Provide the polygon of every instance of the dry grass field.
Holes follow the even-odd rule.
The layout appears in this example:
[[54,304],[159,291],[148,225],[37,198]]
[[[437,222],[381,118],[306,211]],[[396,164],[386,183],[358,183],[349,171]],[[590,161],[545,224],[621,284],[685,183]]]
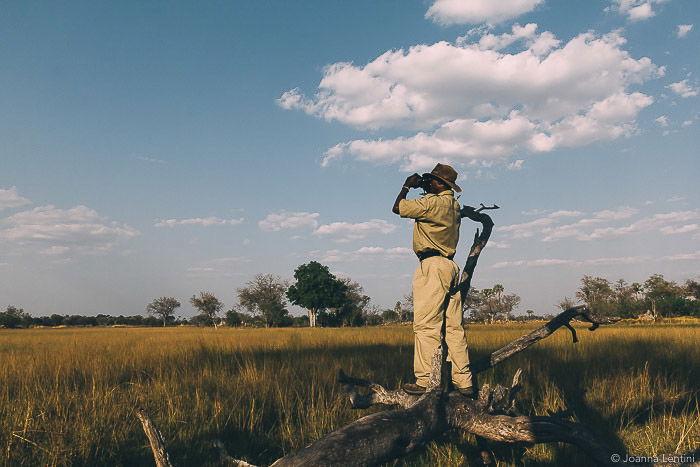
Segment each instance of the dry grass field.
[[[297,329],[111,328],[0,330],[0,465],[92,465],[154,465],[146,438],[134,414],[134,407],[144,407],[164,434],[172,459],[178,466],[219,465],[211,440],[221,439],[233,456],[264,465],[367,413],[352,410],[335,379],[338,369],[393,387],[411,379],[412,333],[409,326],[367,328]],[[574,419],[583,422],[615,444],[624,443],[634,456],[695,449],[700,443],[700,410],[698,406],[700,383],[700,326],[691,324],[641,325],[618,325],[591,332],[579,330],[580,343],[574,345],[565,329],[483,375],[479,382],[508,383],[518,367],[525,371],[520,410],[531,415],[568,409]],[[474,440],[451,432],[422,452],[391,465],[469,465],[477,453]],[[564,445],[539,445],[518,451],[508,446],[494,448],[500,465],[515,465],[517,456],[522,454],[525,465],[590,465],[583,453]],[[472,358],[486,354],[531,329],[532,325],[478,325],[468,328]]]

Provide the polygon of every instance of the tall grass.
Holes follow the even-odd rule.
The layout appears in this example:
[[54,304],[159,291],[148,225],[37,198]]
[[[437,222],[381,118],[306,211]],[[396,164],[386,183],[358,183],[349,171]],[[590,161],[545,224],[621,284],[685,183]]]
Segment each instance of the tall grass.
[[[126,328],[0,330],[0,465],[153,465],[146,439],[132,410],[144,406],[164,434],[172,458],[179,465],[219,465],[211,440],[222,439],[231,455],[264,465],[371,411],[352,411],[335,380],[339,369],[393,387],[412,380],[412,333],[410,327],[325,329],[268,329]],[[627,446],[633,455],[645,455],[697,448],[700,438],[698,395],[700,376],[700,326],[663,325],[606,327],[591,333],[579,329],[580,343],[573,345],[567,332],[561,331],[480,377],[480,383],[508,383],[518,367],[525,371],[521,410],[532,415],[568,410],[574,419],[585,423],[614,444]],[[478,455],[473,438],[449,432],[422,452],[393,465],[466,465]],[[508,446],[495,449],[502,465],[511,465],[519,455],[536,465],[588,465],[584,454],[564,445],[541,445],[519,451]],[[516,326],[472,326],[468,332],[472,359],[487,353],[528,331],[528,327]]]

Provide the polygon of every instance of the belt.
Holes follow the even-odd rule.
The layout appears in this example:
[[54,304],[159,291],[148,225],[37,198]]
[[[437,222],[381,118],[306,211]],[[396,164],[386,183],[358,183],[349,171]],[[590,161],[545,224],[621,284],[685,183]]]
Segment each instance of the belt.
[[[439,251],[435,250],[425,250],[427,251],[417,252],[416,254],[420,261],[422,261],[428,258],[436,256],[440,256],[445,257]],[[455,255],[451,255],[446,257],[447,259],[452,260],[454,256]]]

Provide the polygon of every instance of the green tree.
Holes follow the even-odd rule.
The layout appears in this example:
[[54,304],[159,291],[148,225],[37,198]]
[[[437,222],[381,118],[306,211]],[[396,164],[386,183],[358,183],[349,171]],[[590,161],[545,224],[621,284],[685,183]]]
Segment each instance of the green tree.
[[497,319],[511,320],[511,314],[521,301],[520,297],[516,294],[506,294],[503,284],[496,284],[491,288],[486,288],[477,292],[475,296],[469,297],[472,314],[472,319],[479,321],[487,321],[492,323]]
[[0,312],[0,327],[13,328],[19,327],[23,325],[28,326],[31,321],[31,316],[27,313],[21,308],[18,308],[12,305],[8,305],[5,312]]
[[247,283],[245,287],[237,289],[237,293],[240,305],[254,315],[260,316],[264,323],[265,327],[272,327],[292,324],[286,307],[287,303],[285,294],[288,287],[287,283],[276,276],[269,274],[257,274],[253,280]]
[[346,278],[339,279],[346,286],[345,297],[342,304],[336,308],[332,309],[332,313],[327,313],[319,312],[319,320],[324,325],[353,326],[362,326],[365,322],[365,318],[366,310],[370,302],[370,297],[364,294],[363,288],[359,283]]
[[223,303],[218,300],[211,292],[200,292],[199,298],[194,294],[190,299],[190,303],[201,312],[194,321],[198,324],[206,325],[210,326],[213,325],[218,313],[223,308]]
[[569,297],[565,296],[560,302],[555,305],[563,311],[575,306],[575,303],[573,299]]
[[310,327],[315,327],[319,310],[341,307],[347,298],[347,285],[332,274],[327,267],[313,260],[312,262],[298,266],[294,271],[295,284],[291,285],[287,291],[287,297],[291,303],[307,309]]
[[666,280],[662,274],[653,274],[644,282],[645,298],[649,308],[654,316],[670,317],[680,313],[675,309],[682,305],[680,302],[684,300],[685,290],[675,282]]
[[382,311],[380,315],[384,323],[393,323],[397,322],[400,318],[400,315],[395,311],[397,310],[393,309],[387,308]]
[[612,304],[614,293],[612,286],[609,280],[599,277],[593,277],[585,274],[581,281],[580,289],[576,292],[576,296],[587,305],[590,310],[602,316],[615,316],[616,312],[615,308]]
[[685,287],[687,296],[692,297],[696,300],[700,300],[700,282],[695,281],[690,279],[685,282]]
[[228,326],[235,327],[243,325],[245,320],[244,313],[240,312],[234,308],[233,308],[225,312],[224,319]]
[[165,328],[167,322],[173,320],[175,309],[181,306],[180,302],[173,297],[161,297],[154,300],[146,306],[146,311],[151,314],[161,319]]

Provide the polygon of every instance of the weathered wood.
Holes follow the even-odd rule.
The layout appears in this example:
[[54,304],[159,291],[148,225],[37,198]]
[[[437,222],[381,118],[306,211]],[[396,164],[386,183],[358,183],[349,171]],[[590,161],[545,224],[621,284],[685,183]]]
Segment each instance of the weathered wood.
[[[586,306],[582,305],[567,309],[542,326],[484,357],[476,360],[470,364],[472,376],[491,368],[552,334],[561,327],[567,327],[573,334],[573,341],[577,342],[576,332],[570,324],[571,320],[576,319],[591,323],[589,330],[593,331],[601,325],[614,323],[619,320],[612,318],[600,318],[591,313]],[[338,382],[345,385],[346,390],[350,396],[352,407],[356,409],[363,409],[377,404],[396,405],[406,408],[410,407],[416,403],[418,397],[406,394],[402,389],[391,390],[369,381],[348,376],[341,370],[339,375]],[[370,392],[363,395],[358,393],[353,386],[369,388]]]
[[470,368],[473,374],[477,374],[495,366],[510,357],[524,350],[539,341],[549,336],[561,327],[566,327],[572,334],[574,344],[578,341],[576,331],[571,325],[571,320],[576,319],[586,322],[591,323],[589,330],[593,331],[601,325],[608,324],[613,324],[620,320],[617,318],[603,318],[595,316],[584,304],[567,309],[542,326],[502,347],[489,355],[475,361],[470,364]]
[[276,467],[305,466],[362,466],[375,465],[395,459],[414,451],[436,437],[447,429],[446,418],[443,412],[442,391],[440,380],[442,361],[442,349],[438,348],[433,356],[431,362],[432,370],[425,395],[415,398],[415,402],[411,408],[380,412],[363,417],[329,434],[300,450],[284,457],[271,464]]
[[145,433],[149,441],[151,449],[153,453],[155,461],[157,467],[172,467],[173,465],[169,458],[162,435],[148,415],[143,409],[139,408],[134,412],[136,416],[142,424]]
[[472,277],[480,255],[487,243],[493,230],[494,223],[490,216],[481,212],[483,209],[498,209],[499,206],[487,207],[482,204],[480,209],[476,209],[470,206],[463,206],[461,210],[461,217],[466,217],[482,224],[481,234],[477,228],[477,230],[467,259],[460,278],[459,288],[463,301],[466,299],[471,283]]

